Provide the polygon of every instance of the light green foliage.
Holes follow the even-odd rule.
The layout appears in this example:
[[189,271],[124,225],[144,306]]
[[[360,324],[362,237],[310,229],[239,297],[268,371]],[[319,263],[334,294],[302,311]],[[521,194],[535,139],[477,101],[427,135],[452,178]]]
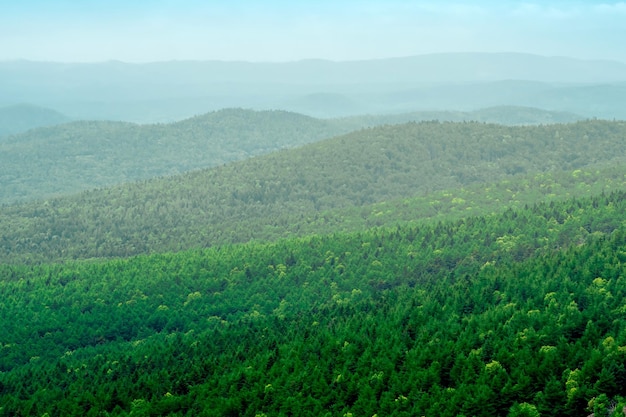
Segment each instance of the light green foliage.
[[516,404],[512,406],[509,412],[508,417],[540,417],[540,413],[539,413],[534,405],[526,403],[522,403],[520,404]]

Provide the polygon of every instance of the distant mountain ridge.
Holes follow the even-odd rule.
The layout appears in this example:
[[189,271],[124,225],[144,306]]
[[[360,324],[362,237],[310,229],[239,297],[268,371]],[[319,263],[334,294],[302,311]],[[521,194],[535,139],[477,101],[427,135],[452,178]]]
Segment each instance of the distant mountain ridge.
[[[521,105],[581,113],[587,117],[614,117],[624,113],[610,112],[614,100],[607,104],[603,101],[603,95],[596,92],[582,101],[569,99],[569,89],[592,85],[613,86],[626,81],[626,64],[612,61],[597,61],[508,53],[459,53],[426,55],[389,59],[339,62],[316,60],[276,63],[265,62],[179,61],[139,64],[116,62],[81,64],[16,61],[0,62],[0,103],[31,102],[55,108],[76,118],[96,118],[142,122],[167,121],[225,107],[244,107],[258,109],[280,108],[325,117],[344,116],[368,112],[379,113],[389,109],[395,112],[422,110],[465,110],[498,105]],[[547,106],[540,95],[530,94],[520,85],[512,92],[497,93],[505,81],[521,81],[537,83],[538,93],[558,88],[561,96],[565,95],[563,106],[552,100],[556,106]],[[408,91],[418,92],[418,96],[402,102],[396,94]],[[466,95],[467,86],[473,86],[478,94]],[[602,112],[597,112],[593,105],[596,100],[600,102]],[[491,101],[484,101],[483,94],[494,96]],[[624,93],[619,94],[619,102],[625,101]]]
[[169,61],[137,64],[114,61],[98,63],[58,63],[27,61],[12,61],[0,62],[0,69],[4,75],[20,75],[20,79],[26,80],[32,75],[50,74],[57,80],[69,81],[73,76],[77,85],[85,85],[89,82],[107,80],[113,85],[126,80],[141,81],[146,85],[155,81],[169,81],[175,76],[186,76],[185,82],[204,86],[222,82],[238,82],[278,84],[288,83],[328,85],[332,84],[411,83],[418,85],[427,83],[468,82],[487,82],[513,79],[544,82],[577,83],[615,82],[626,80],[626,64],[618,61],[588,60],[564,57],[552,57],[519,53],[442,53],[393,58],[353,61],[306,60],[286,62],[204,61]]
[[457,122],[470,121],[492,123],[512,126],[563,123],[569,123],[586,119],[580,115],[568,112],[550,111],[536,108],[520,106],[496,106],[470,111],[422,111],[394,114],[380,114],[352,116],[339,119],[346,123],[353,122],[357,126],[366,127],[389,124],[399,124],[414,121],[442,121]]

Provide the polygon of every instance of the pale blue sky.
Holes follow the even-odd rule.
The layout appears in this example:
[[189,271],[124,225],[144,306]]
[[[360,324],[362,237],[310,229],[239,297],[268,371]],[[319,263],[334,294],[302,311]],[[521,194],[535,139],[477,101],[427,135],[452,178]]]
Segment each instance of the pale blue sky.
[[316,58],[342,61],[405,56],[443,52],[520,52],[581,58],[626,60],[626,2],[537,0],[522,1],[502,0],[465,1],[349,0],[284,1],[114,0],[20,0],[0,3],[0,60],[22,59],[73,62],[87,62],[113,60],[140,62],[172,60],[213,60],[288,61]]

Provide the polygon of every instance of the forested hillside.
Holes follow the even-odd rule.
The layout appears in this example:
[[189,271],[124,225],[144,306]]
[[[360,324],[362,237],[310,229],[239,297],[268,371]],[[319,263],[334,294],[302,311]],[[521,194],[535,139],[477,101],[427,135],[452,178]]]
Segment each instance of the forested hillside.
[[129,123],[98,121],[80,121],[47,128],[38,129],[10,137],[0,143],[0,203],[37,199],[132,181],[179,173],[209,167],[319,140],[351,131],[353,127],[282,111],[257,112],[239,109],[229,109],[207,114],[167,125],[138,125]]
[[9,106],[0,108],[0,143],[4,140],[3,136],[18,133],[39,127],[55,125],[68,122],[68,117],[54,110],[25,104]]
[[0,416],[55,416],[268,416],[272,415],[395,416],[545,416],[618,415],[626,404],[626,266],[625,193],[619,192],[588,198],[540,204],[499,214],[445,222],[291,239],[269,244],[256,243],[108,261],[88,261],[36,266],[0,266],[0,318],[4,327],[0,340]]
[[[81,121],[48,128],[37,129],[0,140],[0,204],[28,201],[75,193],[90,189],[156,177],[173,175],[197,169],[212,167],[289,147],[302,145],[368,127],[412,121],[432,120],[467,121],[471,120],[495,122],[505,124],[532,124],[575,121],[581,118],[571,114],[519,107],[500,107],[470,112],[417,112],[394,115],[364,116],[330,120],[316,119],[298,114],[281,111],[268,111],[258,112],[240,109],[227,109],[168,124],[139,125],[128,123],[101,121]],[[13,117],[13,121],[19,121],[20,117]],[[0,111],[0,130],[2,116]]]
[[[412,210],[424,218],[452,211],[455,216],[501,210],[503,204],[533,203],[549,197],[588,194],[592,192],[620,188],[625,181],[626,127],[625,122],[587,121],[572,124],[514,127],[476,123],[412,123],[372,128],[301,147],[189,174],[84,193],[71,197],[2,208],[0,212],[0,259],[5,262],[31,262],[100,257],[122,256],[267,239],[318,232],[355,229],[410,219]],[[412,202],[394,201],[414,196],[421,198]],[[381,202],[389,202],[390,206],[371,206]]]

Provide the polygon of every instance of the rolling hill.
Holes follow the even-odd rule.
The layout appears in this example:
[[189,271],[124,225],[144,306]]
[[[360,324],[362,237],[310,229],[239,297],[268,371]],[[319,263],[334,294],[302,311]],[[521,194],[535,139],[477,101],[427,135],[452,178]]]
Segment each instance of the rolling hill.
[[218,165],[316,141],[371,126],[435,119],[456,121],[465,120],[493,121],[507,124],[560,122],[580,119],[577,115],[518,107],[502,107],[469,112],[417,112],[395,115],[363,116],[340,119],[316,119],[303,115],[281,111],[257,111],[238,109],[227,109],[168,124],[137,125],[129,123],[98,121],[79,121],[47,128],[36,129],[0,140],[0,204],[47,198],[121,183],[177,174]]
[[[151,162],[178,172],[187,162],[232,157],[232,162],[183,174],[147,179],[45,200],[0,206],[0,416],[221,416],[318,415],[473,416],[617,416],[626,406],[626,222],[626,122],[598,120],[529,125],[528,120],[555,122],[575,115],[524,108],[491,108],[476,112],[419,113],[320,120],[292,113],[227,110],[164,126],[90,121],[37,129],[7,138],[6,145],[24,149],[21,163],[42,170],[30,161],[53,155],[58,163],[44,169],[50,184],[68,174],[59,168],[76,164],[76,177],[88,172],[114,177],[111,165],[130,179],[129,156],[145,156],[136,169],[149,171]],[[401,122],[434,116],[458,121]],[[504,117],[515,127],[483,122]],[[324,136],[339,129],[349,133],[334,137]]]
[[419,111],[404,113],[390,113],[353,116],[338,119],[343,123],[352,124],[354,130],[364,127],[371,127],[389,124],[400,124],[413,121],[470,122],[481,122],[514,126],[565,123],[580,121],[586,119],[578,114],[568,112],[552,111],[537,108],[521,106],[503,106],[488,107],[470,111]]
[[257,112],[232,108],[165,125],[141,125],[119,122],[93,121],[80,121],[47,128],[37,129],[7,138],[0,145],[0,180],[3,184],[0,194],[0,203],[41,198],[127,182],[174,174],[214,166],[260,154],[315,141],[350,131],[338,124],[288,112],[276,111]]
[[462,53],[347,62],[315,60],[282,63],[224,62],[96,63],[0,62],[0,179],[0,417],[296,416],[611,417],[626,415],[626,125],[626,74],[626,63],[518,54]]
[[[623,186],[624,174],[619,168],[624,166],[626,122],[585,121],[571,124],[510,127],[480,123],[450,123],[428,122],[375,127],[307,145],[183,175],[124,185],[41,202],[5,207],[0,211],[1,259],[7,262],[122,256],[279,237],[310,232],[324,223],[324,212],[353,209],[352,215],[359,215],[359,206],[371,214],[371,204],[448,190],[446,202],[465,209],[466,187],[488,188],[497,181],[510,180],[506,196],[527,193],[526,202],[531,204],[544,198],[546,194],[585,193],[593,182],[615,188]],[[562,179],[536,177],[543,174],[564,172]],[[437,196],[427,200],[432,210],[437,210]],[[480,207],[480,189],[473,198]]]
[[54,110],[26,104],[21,104],[0,108],[0,143],[3,139],[3,136],[23,132],[34,128],[61,124],[71,121],[68,117]]

